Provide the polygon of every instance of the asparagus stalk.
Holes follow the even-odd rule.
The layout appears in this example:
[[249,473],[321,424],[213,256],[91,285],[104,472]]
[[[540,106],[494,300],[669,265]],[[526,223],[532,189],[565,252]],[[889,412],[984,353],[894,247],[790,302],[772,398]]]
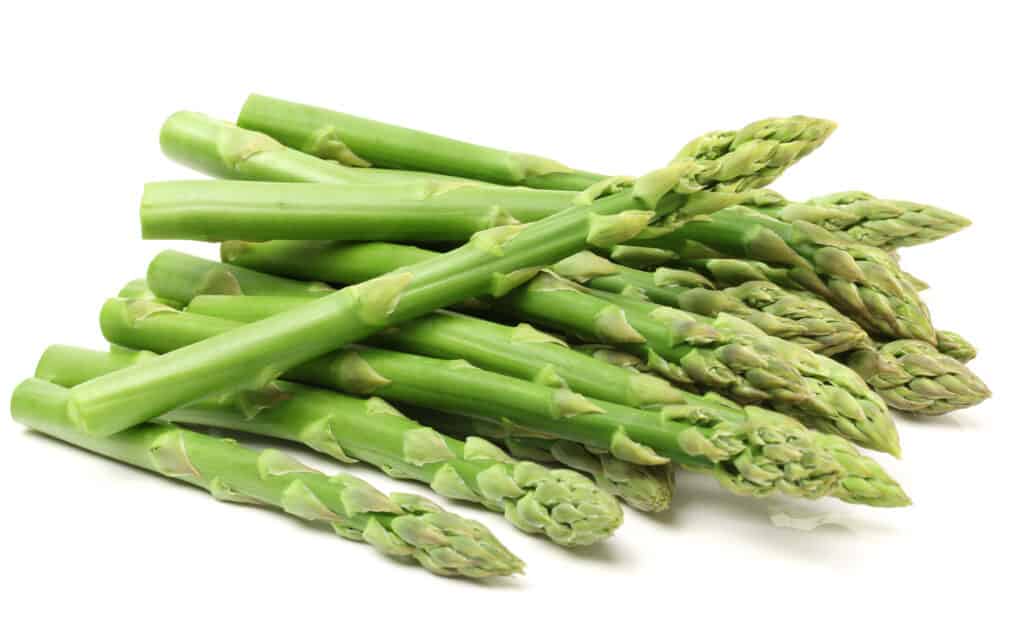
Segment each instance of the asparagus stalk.
[[[862,454],[842,436],[813,431],[813,437],[817,445],[827,450],[835,458],[842,468],[842,476],[830,495],[848,503],[869,505],[876,507],[899,507],[909,505],[911,501],[896,481],[890,477],[876,461]],[[644,370],[646,366],[644,360],[606,345],[578,345],[576,349],[591,355],[607,363],[626,369]],[[706,403],[715,405],[711,411],[722,417],[736,416],[743,408],[732,401],[713,394],[707,394],[702,397]]]
[[871,333],[884,337],[917,339],[935,343],[936,338],[927,310],[914,289],[908,286],[895,262],[886,252],[877,248],[852,242],[813,224],[802,221],[786,223],[744,207],[731,207],[697,218],[684,218],[681,222],[651,230],[647,237],[634,239],[633,244],[651,246],[676,252],[682,260],[730,257],[763,261],[785,271],[790,282],[821,296],[852,317]]
[[[518,318],[604,342],[622,344],[656,364],[659,373],[685,385],[717,390],[744,402],[770,401],[777,410],[793,414],[813,427],[840,434],[866,446],[895,454],[899,453],[898,436],[882,401],[852,372],[841,365],[786,342],[759,334],[756,328],[721,313],[714,321],[699,316],[623,298],[608,302],[606,293],[588,293],[552,276],[543,275],[501,300],[501,308]],[[229,262],[297,276],[313,276],[336,283],[373,275],[372,269],[396,269],[400,261],[430,254],[423,251],[390,252],[383,244],[351,245],[271,242],[262,244],[230,243],[222,246],[222,257]]]
[[205,241],[294,239],[464,241],[477,232],[499,226],[535,221],[572,206],[575,193],[422,180],[406,183],[359,185],[208,180],[159,182],[146,184],[140,212],[143,238],[154,239],[181,239]]
[[655,303],[710,317],[725,313],[741,318],[769,335],[780,337],[816,352],[828,355],[844,352],[867,341],[866,333],[854,322],[823,301],[815,298],[796,296],[769,282],[755,281],[723,290],[716,290],[710,281],[695,272],[661,267],[652,273],[616,264],[589,252],[582,252],[553,265],[552,272],[596,290],[641,297]]
[[368,543],[384,554],[414,560],[436,574],[479,578],[520,572],[524,564],[504,548],[483,525],[448,512],[420,496],[405,494],[384,495],[365,482],[349,474],[326,476],[275,450],[254,451],[228,439],[216,438],[165,423],[146,423],[105,438],[85,434],[69,421],[67,411],[70,396],[67,389],[39,379],[28,379],[16,388],[12,397],[13,418],[33,429],[82,448],[148,470],[204,488],[219,500],[273,506],[301,519],[329,524],[341,537]]
[[[607,176],[570,169],[561,163],[545,158],[484,147],[324,109],[254,94],[249,97],[239,114],[238,123],[241,127],[266,133],[284,144],[312,155],[339,161],[344,164],[418,170],[477,179],[489,182],[545,189],[584,190]],[[706,160],[720,165],[718,169],[730,182],[767,184],[788,167],[824,142],[835,128],[834,123],[814,118],[795,117],[757,121],[732,134],[730,142],[718,148],[714,157]]]
[[869,346],[850,353],[845,359],[849,366],[871,384],[892,408],[915,414],[938,415],[973,406],[990,397],[991,393],[983,381],[958,360],[943,353],[931,344],[914,340],[897,340],[875,346]]
[[[550,470],[532,463],[517,461],[488,442],[474,436],[463,441],[449,438],[404,416],[380,398],[362,399],[303,385],[277,381],[263,390],[237,393],[204,400],[164,415],[167,420],[247,432],[301,443],[344,462],[364,461],[395,477],[423,482],[445,498],[472,501],[500,513],[523,532],[543,534],[562,546],[586,546],[605,539],[621,524],[622,513],[616,501],[580,474],[564,469]],[[122,349],[104,352],[54,345],[44,353],[35,376],[66,387],[133,365],[156,354]]]
[[[478,369],[463,361],[448,361],[378,349],[358,349],[325,356],[284,373],[288,379],[354,394],[376,394],[387,400],[454,413],[508,420],[556,437],[575,441],[636,464],[659,465],[673,461],[709,472],[733,492],[759,496],[777,491],[816,498],[827,493],[838,477],[836,463],[813,447],[807,448],[808,432],[797,422],[781,422],[755,408],[746,408],[747,421],[739,424],[718,422],[687,406],[669,406],[656,413],[590,399],[563,388],[553,388]],[[231,335],[240,323],[175,310],[148,302],[113,299],[105,305],[100,319],[105,337],[114,344],[166,353],[218,334]],[[135,372],[154,358],[130,368]]]
[[616,496],[635,509],[645,512],[661,512],[670,508],[675,486],[675,467],[670,465],[638,465],[629,463],[600,451],[592,451],[575,442],[553,438],[507,422],[497,422],[468,416],[444,413],[418,408],[402,408],[413,416],[437,426],[439,430],[465,438],[481,437],[502,445],[515,457],[565,466],[582,471],[591,476],[599,487]]

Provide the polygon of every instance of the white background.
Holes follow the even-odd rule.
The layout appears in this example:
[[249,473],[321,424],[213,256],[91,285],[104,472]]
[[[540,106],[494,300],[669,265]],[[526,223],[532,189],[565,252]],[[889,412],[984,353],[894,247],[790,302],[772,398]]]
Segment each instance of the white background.
[[[935,420],[900,420],[906,460],[882,459],[915,499],[913,508],[885,511],[821,502],[754,501],[731,497],[701,477],[683,476],[673,512],[654,518],[630,512],[617,537],[587,552],[569,552],[519,533],[498,516],[464,505],[457,508],[485,522],[530,564],[525,577],[483,585],[436,578],[273,512],[219,504],[199,492],[28,434],[8,418],[0,419],[0,483],[4,513],[0,535],[0,637],[31,640],[53,634],[106,639],[415,637],[419,638],[657,635],[664,638],[884,638],[901,634],[1002,639],[1019,633],[1021,461],[1020,374],[1021,179],[1020,22],[998,3],[706,3],[582,3],[328,3],[278,2],[271,7],[181,2],[114,5],[33,3],[7,9],[0,27],[2,208],[3,352],[0,387],[8,394],[51,341],[102,347],[95,316],[103,299],[143,272],[150,257],[171,243],[141,242],[135,216],[143,182],[192,176],[160,155],[156,136],[163,117],[190,108],[232,120],[248,91],[262,92],[501,147],[552,156],[573,165],[609,173],[636,173],[661,165],[692,135],[770,115],[804,113],[832,118],[842,125],[828,143],[775,185],[795,199],[848,188],[934,203],[972,217],[976,226],[946,241],[905,252],[906,266],[933,284],[925,296],[940,327],[958,329],[981,347],[973,367],[993,388],[996,398],[975,409]],[[779,510],[795,515],[838,513],[842,524],[805,533],[773,527],[768,518]],[[416,489],[362,469],[357,471],[388,489]],[[214,247],[179,243],[179,247],[213,257]],[[303,457],[326,470],[338,469],[325,459]]]

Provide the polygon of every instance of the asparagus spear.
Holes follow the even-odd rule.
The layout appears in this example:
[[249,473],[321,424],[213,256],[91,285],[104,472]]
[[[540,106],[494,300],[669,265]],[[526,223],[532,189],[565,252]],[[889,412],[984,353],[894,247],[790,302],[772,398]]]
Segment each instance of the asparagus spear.
[[[739,424],[715,422],[714,418],[687,406],[669,406],[656,413],[585,398],[566,389],[548,387],[475,368],[464,361],[447,361],[378,349],[358,349],[324,356],[285,373],[285,378],[355,394],[376,394],[387,400],[456,413],[510,420],[556,437],[575,441],[636,464],[660,465],[672,461],[697,468],[715,476],[727,488],[741,494],[763,495],[777,491],[808,497],[824,496],[837,479],[838,469],[832,459],[805,443],[811,438],[800,423],[780,421],[753,408],[745,409],[746,421]],[[175,310],[148,302],[110,299],[100,315],[104,336],[114,344],[165,353],[218,334],[231,335],[240,323]],[[131,367],[133,373],[156,358]]]
[[927,310],[915,291],[906,284],[897,265],[887,253],[877,248],[852,242],[813,224],[802,221],[786,223],[744,207],[731,207],[697,218],[684,218],[680,222],[655,228],[644,238],[634,239],[631,243],[675,251],[684,262],[692,258],[700,259],[730,257],[763,261],[784,271],[790,282],[821,296],[855,319],[869,332],[883,337],[919,339],[934,343],[936,339]]
[[973,406],[987,399],[992,394],[984,382],[959,361],[944,354],[931,344],[914,340],[897,340],[875,346],[869,346],[850,353],[845,359],[849,366],[864,378],[886,401],[892,408],[915,414],[938,415]]
[[[543,534],[562,546],[586,546],[607,538],[621,524],[622,512],[616,501],[584,477],[569,470],[550,470],[529,462],[515,461],[500,449],[477,437],[462,441],[445,436],[406,417],[380,398],[362,399],[308,386],[278,381],[263,390],[237,393],[204,400],[166,414],[166,420],[242,431],[301,443],[345,462],[365,461],[398,478],[418,480],[446,498],[473,501],[501,514],[522,531]],[[133,365],[156,354],[122,349],[104,352],[54,345],[44,353],[35,376],[66,387]]]
[[362,480],[347,474],[326,476],[275,450],[254,451],[228,439],[216,438],[165,423],[146,423],[105,438],[85,434],[69,421],[67,411],[70,396],[67,389],[39,379],[28,379],[16,388],[11,399],[14,419],[36,430],[79,447],[148,470],[204,488],[219,500],[275,506],[298,518],[329,524],[341,537],[368,543],[384,554],[414,560],[434,573],[479,578],[521,572],[523,563],[504,548],[483,525],[448,512],[420,496],[405,494],[384,495]]
[[[841,479],[831,492],[831,496],[849,503],[869,505],[876,507],[899,507],[909,505],[910,500],[896,481],[892,479],[876,461],[862,454],[844,438],[836,435],[813,431],[813,437],[817,445],[827,450],[837,461],[843,469]],[[575,348],[603,361],[625,369],[643,371],[645,367],[644,360],[606,345],[580,345]],[[714,406],[709,410],[723,417],[734,416],[743,409],[734,402],[713,394],[706,394],[702,398],[706,404]]]
[[968,363],[976,357],[977,351],[975,347],[966,339],[958,333],[948,330],[939,330],[937,333],[937,348],[941,353],[951,357],[962,363]]
[[552,464],[558,464],[586,472],[600,488],[616,496],[635,509],[646,512],[661,512],[669,509],[674,493],[676,471],[673,465],[636,465],[618,459],[604,452],[591,450],[575,442],[552,438],[508,422],[496,422],[469,416],[445,413],[419,408],[402,408],[418,419],[437,426],[439,430],[465,438],[481,437],[502,445],[515,457]]
[[575,196],[572,192],[538,190],[424,180],[406,183],[364,185],[207,180],[147,183],[140,211],[143,238],[152,239],[181,239],[205,241],[295,239],[465,241],[478,231],[500,226],[534,221],[572,206]]
[[[489,182],[545,189],[582,190],[607,177],[598,174],[574,170],[550,159],[489,148],[311,106],[253,94],[248,98],[239,115],[238,126],[265,133],[286,145],[313,155],[347,164],[417,170],[477,179]],[[795,117],[757,121],[732,134],[728,143],[717,148],[714,157],[705,161],[718,163],[719,169],[729,182],[766,184],[792,164],[824,142],[835,128],[834,123],[814,118]]]
[[[698,316],[623,298],[611,302],[600,299],[608,294],[586,292],[544,274],[501,300],[501,307],[518,318],[603,341],[623,344],[657,364],[659,373],[685,385],[719,390],[744,402],[772,401],[774,407],[810,423],[812,427],[842,434],[866,446],[898,454],[898,436],[882,401],[852,372],[841,365],[783,341],[759,334],[755,328],[722,314],[713,322]],[[414,251],[390,252],[383,244],[351,245],[271,242],[262,244],[229,243],[222,246],[222,257],[230,262],[298,276],[313,276],[334,282],[374,275],[374,269],[387,270],[400,266],[400,261],[430,255]]]
[[652,273],[616,264],[589,252],[581,252],[554,265],[552,269],[555,273],[593,289],[645,298],[655,303],[710,317],[726,313],[743,319],[770,335],[786,339],[813,351],[828,355],[844,352],[865,342],[868,338],[860,326],[817,298],[795,296],[768,281],[754,281],[732,288],[716,290],[710,281],[696,272],[659,267]]

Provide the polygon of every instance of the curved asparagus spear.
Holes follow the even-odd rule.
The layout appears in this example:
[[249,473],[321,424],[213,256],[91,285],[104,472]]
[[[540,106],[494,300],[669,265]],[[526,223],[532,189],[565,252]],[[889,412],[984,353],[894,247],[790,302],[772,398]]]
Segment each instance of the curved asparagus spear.
[[143,238],[215,241],[232,239],[253,240],[293,239],[465,241],[477,232],[499,226],[531,222],[573,206],[573,192],[536,190],[427,180],[403,183],[365,185],[204,180],[156,182],[145,185],[140,214]]
[[[844,438],[836,435],[813,431],[813,437],[817,445],[827,450],[842,467],[842,476],[830,495],[848,503],[869,505],[876,507],[899,507],[909,505],[911,501],[896,481],[892,479],[876,461],[862,454]],[[626,369],[642,371],[645,367],[644,361],[630,354],[602,345],[580,345],[575,348],[605,362]],[[712,406],[710,410],[723,417],[736,416],[743,408],[732,401],[713,394],[706,394],[702,398],[706,405]],[[786,417],[780,417],[784,420],[793,420]]]
[[635,239],[630,243],[675,251],[681,260],[729,257],[763,261],[784,270],[790,282],[821,296],[852,317],[871,333],[891,338],[914,338],[934,343],[936,339],[927,309],[913,288],[909,287],[892,258],[881,249],[853,242],[813,224],[802,221],[786,223],[746,207],[731,207],[701,217],[691,218],[650,230],[646,236]]
[[[463,361],[447,361],[377,349],[358,349],[324,356],[285,373],[286,378],[350,393],[378,395],[388,400],[456,413],[510,420],[556,437],[578,442],[635,464],[658,465],[673,461],[706,471],[735,493],[761,495],[777,491],[814,498],[826,494],[838,478],[837,464],[814,447],[805,447],[810,437],[799,423],[782,423],[748,408],[749,418],[742,424],[715,422],[714,418],[685,406],[668,406],[659,412],[641,410],[590,399],[562,388],[553,388],[481,370]],[[164,353],[221,333],[230,335],[240,323],[178,311],[143,301],[111,300],[105,305],[100,319],[105,337],[115,344]],[[130,368],[136,372],[145,362]]]
[[942,353],[929,343],[913,340],[898,340],[871,347],[866,347],[846,355],[845,361],[884,398],[890,407],[915,414],[938,415],[976,405],[992,395],[985,383],[961,362]]
[[815,298],[796,296],[769,282],[755,281],[723,290],[716,290],[711,282],[696,272],[659,267],[652,273],[616,264],[586,251],[563,260],[551,267],[555,273],[593,289],[627,295],[637,295],[655,303],[710,317],[726,313],[743,319],[770,335],[786,339],[813,351],[828,355],[844,352],[865,342],[868,336],[856,323],[841,314],[825,302]]
[[555,439],[508,422],[497,422],[469,416],[443,413],[420,408],[402,408],[415,417],[436,426],[439,430],[465,438],[485,438],[501,445],[516,458],[562,465],[585,472],[605,491],[618,497],[635,509],[646,512],[661,512],[669,509],[674,493],[676,471],[673,465],[636,465],[614,457],[605,452],[593,451],[578,443],[560,439]]
[[[359,166],[371,166],[418,170],[477,179],[497,183],[547,189],[582,190],[607,177],[597,174],[574,170],[550,159],[480,146],[324,109],[254,94],[249,97],[239,114],[238,123],[241,127],[266,133],[286,145],[313,155]],[[788,167],[824,142],[836,126],[829,121],[798,116],[793,118],[767,119],[753,123],[732,134],[727,144],[720,144],[701,160],[718,164],[716,170],[730,182],[729,191],[746,189],[745,184],[767,184]],[[715,137],[719,143],[725,142],[721,131]]]
[[[361,399],[311,387],[279,381],[257,392],[241,392],[199,402],[170,412],[164,418],[173,421],[236,430],[297,442],[345,462],[364,461],[395,477],[418,480],[446,498],[471,501],[498,512],[522,531],[542,534],[563,546],[586,546],[607,538],[622,522],[622,512],[615,500],[576,472],[562,469],[552,470],[510,458],[504,451],[476,437],[462,441],[445,436],[406,417],[380,398]],[[51,346],[39,361],[35,376],[67,387],[130,366],[156,354],[119,349],[103,352],[64,346]]]
[[977,349],[966,338],[955,332],[948,330],[937,330],[937,348],[941,353],[951,357],[962,363],[967,363],[974,359],[977,355]]
[[[658,365],[658,372],[682,384],[715,389],[746,402],[771,400],[778,410],[793,413],[814,427],[841,434],[862,444],[896,454],[899,450],[897,434],[883,403],[848,368],[783,341],[758,334],[757,329],[722,314],[715,321],[628,299],[609,302],[550,276],[543,275],[501,300],[500,306],[519,318],[603,341],[624,345]],[[403,261],[431,255],[423,250],[389,250],[390,244],[349,245],[272,242],[263,244],[227,243],[222,246],[222,257],[229,262],[277,272],[341,282],[373,275],[375,270],[395,269]],[[625,304],[633,310],[620,309]]]
[[82,448],[148,470],[204,488],[219,500],[275,506],[298,518],[329,524],[342,537],[368,543],[384,554],[414,560],[433,573],[479,578],[520,572],[524,564],[504,548],[483,525],[450,513],[422,497],[406,494],[385,495],[354,476],[343,474],[328,477],[275,450],[254,451],[228,439],[216,438],[164,423],[147,423],[105,438],[88,435],[77,429],[67,418],[68,390],[40,379],[27,379],[13,392],[11,408],[15,419],[33,429]]

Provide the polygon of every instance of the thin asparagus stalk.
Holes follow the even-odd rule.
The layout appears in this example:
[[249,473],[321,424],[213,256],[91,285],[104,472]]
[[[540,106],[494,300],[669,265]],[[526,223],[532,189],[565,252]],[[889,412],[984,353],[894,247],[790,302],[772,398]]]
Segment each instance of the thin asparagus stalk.
[[784,271],[790,282],[821,296],[852,317],[871,333],[882,337],[919,339],[935,343],[935,334],[926,308],[914,289],[909,287],[893,259],[883,250],[850,241],[813,224],[802,221],[786,223],[746,207],[731,207],[706,215],[653,229],[644,237],[636,238],[630,243],[675,251],[686,267],[689,259],[739,258],[765,262]]
[[[830,452],[843,469],[842,478],[832,490],[831,495],[845,502],[880,507],[899,507],[908,505],[912,502],[896,481],[890,477],[876,461],[862,454],[843,437],[816,431],[812,431],[816,444]],[[608,346],[596,345],[579,345],[574,348],[620,368],[641,371],[645,368],[644,360]],[[742,407],[731,401],[713,394],[707,394],[702,397],[706,403],[715,405],[712,411],[723,417],[733,416],[743,411]]]
[[521,572],[523,563],[504,548],[482,524],[452,514],[420,496],[405,494],[384,495],[357,477],[342,473],[329,477],[276,450],[252,450],[227,439],[216,438],[165,423],[146,423],[105,438],[85,434],[68,420],[67,408],[70,397],[67,389],[39,379],[28,379],[16,388],[12,397],[13,418],[33,429],[101,455],[204,488],[219,500],[274,506],[298,518],[328,524],[342,537],[368,543],[384,554],[414,560],[427,569],[441,575],[479,578]]
[[[899,452],[898,437],[884,403],[849,369],[799,347],[758,333],[756,328],[723,314],[713,321],[698,316],[623,298],[610,302],[554,277],[543,275],[501,300],[500,307],[515,317],[599,341],[620,344],[658,365],[657,372],[682,384],[716,390],[744,402],[771,401],[776,409],[791,414],[819,429],[840,434],[866,446],[895,454]],[[372,269],[393,270],[400,261],[431,255],[424,251],[389,251],[389,244],[348,245],[272,242],[260,244],[229,243],[222,246],[222,257],[229,262],[297,276],[312,276],[333,282],[373,275]]]
[[[166,420],[242,431],[301,443],[344,462],[364,461],[395,477],[420,481],[446,498],[471,501],[501,513],[515,526],[528,533],[541,533],[562,546],[586,546],[605,539],[622,523],[622,512],[615,500],[581,475],[565,469],[551,470],[528,462],[516,461],[488,442],[474,436],[464,441],[447,437],[408,418],[380,398],[362,399],[303,385],[278,381],[260,391],[246,391],[201,401],[165,414]],[[70,386],[135,364],[156,354],[122,349],[104,352],[54,345],[45,352],[37,368],[35,377],[64,386]]]
[[[584,190],[607,176],[575,170],[550,159],[480,146],[324,109],[254,94],[249,97],[239,114],[238,123],[241,127],[266,133],[284,144],[312,155],[339,161],[344,164],[418,170],[477,179],[489,182],[545,189]],[[732,134],[728,144],[722,146],[710,161],[721,164],[719,170],[732,181],[766,184],[795,162],[822,144],[835,128],[834,123],[814,118],[796,117],[758,121]]]
[[892,408],[914,414],[938,415],[973,406],[990,397],[991,393],[983,381],[961,362],[945,354],[929,343],[905,339],[862,348],[847,355],[844,360],[881,395]]
[[[830,458],[803,444],[811,438],[800,423],[779,421],[753,407],[745,409],[746,421],[740,424],[720,423],[686,406],[669,406],[656,413],[590,399],[562,388],[553,388],[478,369],[463,361],[448,361],[378,349],[357,349],[324,356],[285,373],[285,378],[353,394],[374,394],[391,401],[449,412],[511,421],[556,437],[572,440],[636,464],[660,465],[672,461],[701,469],[738,494],[761,495],[778,491],[811,498],[823,496],[838,479],[838,467]],[[114,344],[166,353],[218,334],[230,335],[240,323],[176,310],[147,302],[112,299],[105,304],[100,320],[105,337]],[[130,368],[136,371],[154,358]]]
[[769,282],[755,281],[723,290],[715,290],[711,282],[696,272],[660,267],[652,273],[616,264],[589,252],[582,252],[551,266],[555,273],[593,289],[645,298],[655,303],[710,317],[726,313],[743,319],[770,335],[786,339],[813,351],[828,355],[844,352],[865,342],[868,336],[859,326],[826,303],[816,298],[796,296]]
[[561,439],[554,439],[508,422],[497,422],[463,415],[449,414],[418,408],[402,408],[418,419],[438,426],[439,430],[465,438],[485,438],[501,445],[515,457],[550,464],[564,465],[587,473],[599,487],[616,496],[635,509],[645,512],[661,512],[669,509],[674,495],[676,471],[673,465],[638,465],[629,463],[600,451],[591,451],[581,444]]
[[574,193],[423,180],[417,182],[363,185],[206,180],[157,182],[146,184],[140,212],[143,238],[212,241],[235,239],[254,241],[284,239],[465,241],[476,232],[500,226],[534,221],[573,206]]

